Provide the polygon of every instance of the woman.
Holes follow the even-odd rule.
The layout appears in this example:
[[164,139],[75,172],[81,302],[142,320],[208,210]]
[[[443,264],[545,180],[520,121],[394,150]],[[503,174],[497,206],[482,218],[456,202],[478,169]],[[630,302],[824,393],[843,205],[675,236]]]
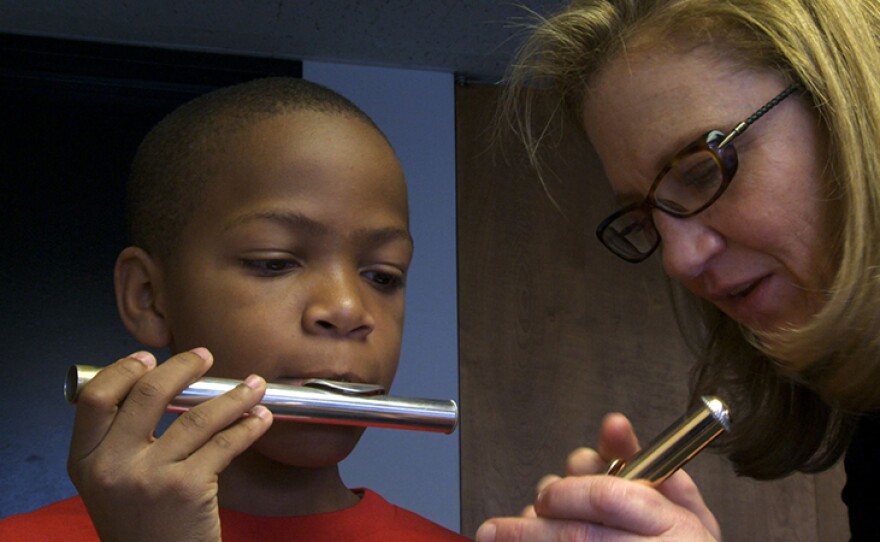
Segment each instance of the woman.
[[[765,479],[829,468],[846,452],[847,485],[844,491],[854,540],[880,540],[880,473],[871,458],[880,440],[880,127],[880,5],[877,1],[808,0],[582,0],[538,25],[515,63],[503,116],[519,133],[539,169],[542,129],[532,129],[531,104],[549,94],[567,118],[580,125],[596,150],[620,205],[596,230],[600,241],[617,256],[636,263],[659,251],[665,273],[682,288],[677,305],[686,335],[700,348],[692,395],[718,394],[730,403],[736,426],[722,445],[740,474]],[[674,540],[720,540],[719,526],[686,473],[679,472],[657,489],[607,476],[573,476],[544,483],[534,506],[521,518],[490,519],[478,532],[477,542],[519,540],[636,540],[643,536]],[[618,415],[605,421],[597,450],[579,450],[569,458],[569,474],[601,473],[611,458],[632,455],[639,446],[627,421]]]

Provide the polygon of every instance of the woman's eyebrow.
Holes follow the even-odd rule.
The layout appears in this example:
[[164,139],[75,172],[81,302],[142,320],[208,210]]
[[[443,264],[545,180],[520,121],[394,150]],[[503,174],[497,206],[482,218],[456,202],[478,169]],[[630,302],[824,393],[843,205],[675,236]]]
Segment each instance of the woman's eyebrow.
[[613,192],[613,198],[616,205],[623,207],[635,203],[640,202],[645,198],[648,189],[646,188],[641,192],[634,190],[625,190],[621,191],[615,190]]

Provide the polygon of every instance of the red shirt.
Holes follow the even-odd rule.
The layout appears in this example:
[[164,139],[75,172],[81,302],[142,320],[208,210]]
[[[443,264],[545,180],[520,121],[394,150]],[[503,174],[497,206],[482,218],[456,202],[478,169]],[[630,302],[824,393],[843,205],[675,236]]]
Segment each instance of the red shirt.
[[[402,508],[393,505],[376,493],[366,489],[354,490],[363,495],[359,503],[352,507],[338,511],[304,516],[281,517],[255,516],[224,509],[220,509],[223,542],[252,541],[266,542],[281,541],[333,541],[386,542],[390,541],[435,542],[463,542],[469,539]],[[63,541],[68,542],[98,542],[99,540],[83,503],[79,497],[73,497],[30,512],[13,516],[0,521],[0,540],[19,542]]]

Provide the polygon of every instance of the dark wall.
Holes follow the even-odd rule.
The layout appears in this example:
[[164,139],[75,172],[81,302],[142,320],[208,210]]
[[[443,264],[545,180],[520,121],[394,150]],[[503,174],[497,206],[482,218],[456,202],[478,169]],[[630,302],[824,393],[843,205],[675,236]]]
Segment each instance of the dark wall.
[[105,365],[139,348],[118,321],[111,275],[117,252],[127,245],[123,209],[125,177],[137,146],[150,127],[176,106],[208,90],[267,75],[302,76],[299,62],[85,43],[0,35],[0,232],[0,405],[4,414],[0,420],[0,517],[31,509],[75,493],[63,469],[74,409],[65,403],[62,392],[65,371],[71,363]]

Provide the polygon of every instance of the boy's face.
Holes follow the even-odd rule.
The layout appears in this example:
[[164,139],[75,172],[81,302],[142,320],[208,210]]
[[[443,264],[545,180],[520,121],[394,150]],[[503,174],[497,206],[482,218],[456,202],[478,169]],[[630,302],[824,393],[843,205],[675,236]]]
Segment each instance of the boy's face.
[[[408,207],[404,175],[394,153],[382,136],[362,120],[338,114],[299,112],[267,119],[225,143],[216,158],[216,177],[210,180],[204,198],[182,234],[180,248],[162,265],[165,297],[161,301],[175,352],[199,346],[209,347],[216,359],[210,375],[241,379],[255,372],[270,382],[295,383],[315,377],[390,386],[397,367],[404,317],[404,280],[414,250],[408,228]],[[334,464],[351,452],[363,428],[278,422],[255,446],[262,454],[284,463],[310,467]]]

